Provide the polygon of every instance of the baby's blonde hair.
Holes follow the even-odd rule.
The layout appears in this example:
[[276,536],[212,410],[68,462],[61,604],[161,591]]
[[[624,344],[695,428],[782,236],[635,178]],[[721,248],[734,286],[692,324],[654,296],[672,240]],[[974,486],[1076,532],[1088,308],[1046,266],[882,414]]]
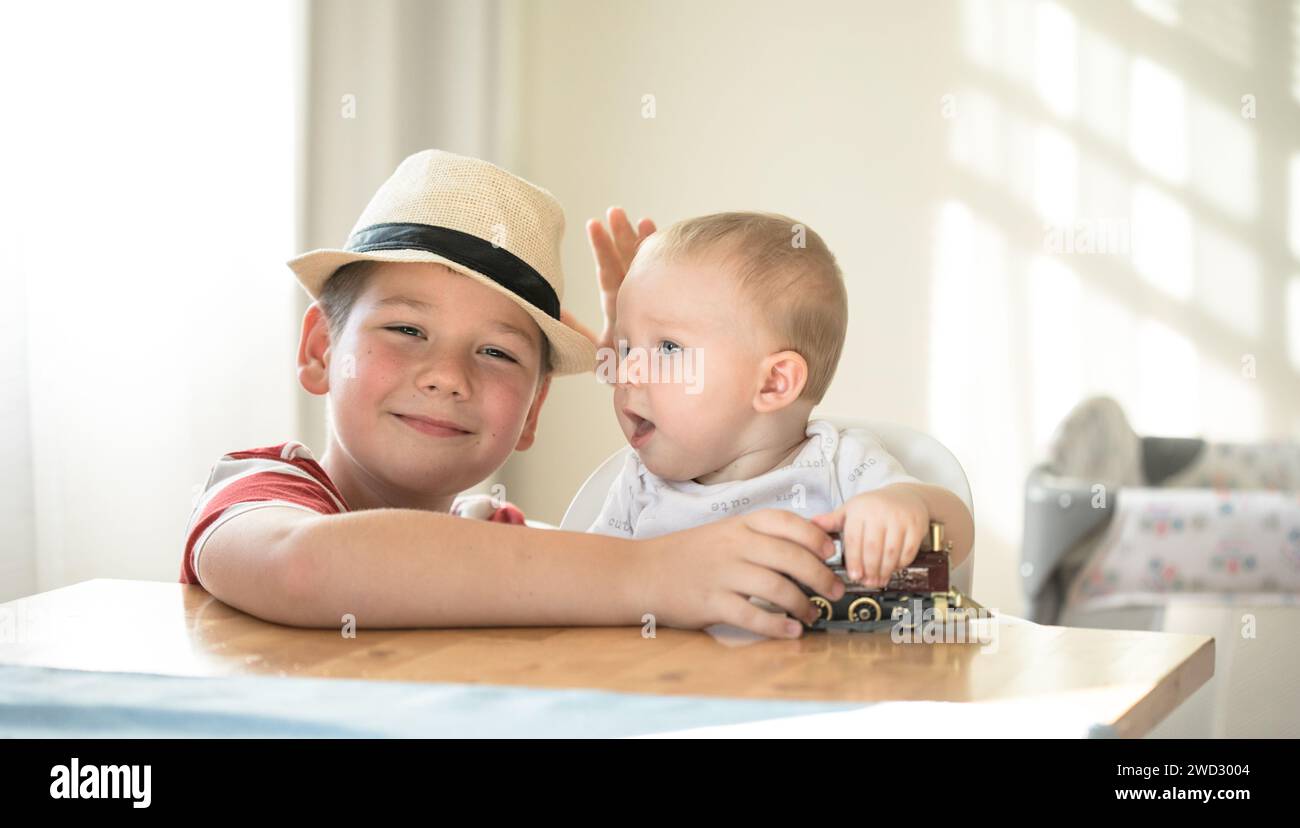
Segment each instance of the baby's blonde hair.
[[734,266],[740,289],[752,299],[771,329],[782,342],[782,349],[797,351],[808,364],[808,379],[799,397],[819,404],[830,384],[843,349],[847,326],[847,296],[841,271],[832,253],[818,234],[786,215],[757,212],[722,212],[680,221],[655,235],[646,252],[667,261],[717,253]]

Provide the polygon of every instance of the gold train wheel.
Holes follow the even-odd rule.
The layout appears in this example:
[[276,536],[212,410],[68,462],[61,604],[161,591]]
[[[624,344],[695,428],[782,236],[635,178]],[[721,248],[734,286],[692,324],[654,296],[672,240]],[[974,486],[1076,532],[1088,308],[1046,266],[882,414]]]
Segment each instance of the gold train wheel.
[[811,596],[810,602],[819,608],[819,620],[831,621],[833,616],[833,611],[831,603],[822,596]]
[[880,619],[882,612],[881,606],[875,599],[868,597],[861,597],[852,602],[848,610],[848,621],[874,621]]

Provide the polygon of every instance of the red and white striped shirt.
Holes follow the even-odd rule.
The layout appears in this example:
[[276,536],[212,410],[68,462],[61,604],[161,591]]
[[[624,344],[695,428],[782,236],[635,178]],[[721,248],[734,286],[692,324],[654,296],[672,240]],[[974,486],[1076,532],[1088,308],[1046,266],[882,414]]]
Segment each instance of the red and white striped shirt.
[[[307,447],[295,440],[278,445],[228,453],[215,464],[205,487],[196,500],[186,531],[180,583],[201,585],[198,573],[203,546],[216,528],[237,515],[266,506],[291,507],[328,515],[350,511],[342,495]],[[494,522],[524,524],[524,515],[512,504],[497,505],[485,495],[468,495],[457,498],[451,509],[452,514],[481,517]]]

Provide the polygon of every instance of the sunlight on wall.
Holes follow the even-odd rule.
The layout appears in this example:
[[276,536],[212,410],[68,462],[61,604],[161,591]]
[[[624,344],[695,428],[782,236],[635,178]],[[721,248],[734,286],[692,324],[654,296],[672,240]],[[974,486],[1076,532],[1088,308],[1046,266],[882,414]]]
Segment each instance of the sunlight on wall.
[[[1007,108],[993,96],[975,87],[960,87],[955,96],[955,114],[950,123],[947,146],[948,157],[959,167],[977,175],[1029,210],[1036,210],[1040,215],[1062,212],[1062,201],[1050,188],[1040,185],[1037,173],[1056,177],[1057,181],[1074,182],[1074,173],[1070,168],[1075,150],[1061,135],[1060,131],[1046,128],[1035,130],[1027,119]],[[1053,165],[1058,162],[1067,166],[1059,170]],[[1034,163],[1023,163],[1028,158]]]
[[[1293,398],[1300,362],[1300,274],[1285,287],[1272,265],[1285,252],[1300,260],[1300,154],[1287,145],[1283,211],[1274,224],[1262,223],[1270,158],[1241,96],[1267,87],[1252,70],[1258,21],[1250,5],[1137,0],[1129,10],[1059,0],[965,0],[959,36],[965,68],[954,79],[946,149],[952,168],[952,190],[942,195],[935,219],[930,391],[933,433],[959,453],[970,474],[982,526],[993,528],[994,566],[1017,554],[1023,476],[1042,453],[1061,418],[1086,395],[1115,396],[1140,434],[1254,441],[1300,423],[1278,401]],[[1195,75],[1200,70],[1241,73],[1240,92],[1229,92]],[[1294,88],[1300,98],[1300,12],[1291,12]],[[967,402],[961,411],[943,403],[955,396]],[[1286,350],[1285,368],[1269,355]]]
[[1008,127],[1001,105],[990,95],[976,88],[964,88],[955,95],[954,122],[948,133],[948,153],[951,160],[959,166],[970,169],[982,177],[991,180],[998,176],[1005,165],[1002,155],[1005,143],[1001,133]]
[[1034,12],[1036,4],[1031,0],[1003,0],[991,3],[980,0],[965,0],[962,4],[962,35],[965,54],[976,64],[1012,78],[1030,78],[1034,76],[1036,50],[1034,46]]
[[1173,27],[1193,41],[1222,58],[1244,68],[1250,66],[1254,47],[1252,21],[1240,3],[1224,2],[1220,0],[1134,0],[1134,8],[1159,23]]
[[1135,160],[1144,168],[1174,183],[1182,183],[1186,177],[1186,109],[1184,85],[1174,74],[1149,59],[1138,57],[1132,62],[1129,122],[1129,148]]
[[1140,323],[1137,349],[1139,394],[1136,410],[1128,412],[1134,428],[1139,433],[1192,436],[1197,433],[1200,423],[1199,361],[1195,345],[1189,337],[1156,320],[1147,319]]
[[[1224,441],[1255,442],[1266,430],[1265,406],[1260,384],[1268,380],[1243,381],[1242,367],[1215,362],[1202,361],[1200,368],[1200,394],[1195,404],[1200,413],[1200,422],[1194,433],[1202,432],[1214,434],[1216,438]],[[1276,371],[1270,367],[1267,372],[1276,376]]]
[[1029,380],[1033,389],[1033,435],[1036,445],[1045,444],[1056,421],[1080,399],[1083,391],[1085,332],[1080,315],[1082,292],[1078,275],[1058,260],[1036,255],[1029,265],[1029,291],[1028,314],[1030,366]]
[[1054,3],[1042,3],[1036,9],[1036,54],[1034,82],[1040,99],[1047,108],[1059,116],[1070,119],[1077,111],[1077,24],[1073,16]]
[[1198,228],[1195,239],[1194,256],[1197,266],[1196,302],[1208,315],[1239,336],[1248,339],[1258,335],[1262,327],[1261,295],[1264,288],[1257,257],[1248,246],[1211,226],[1207,225]]
[[1083,28],[1079,34],[1079,72],[1081,105],[1080,126],[1099,137],[1112,146],[1121,146],[1127,141],[1129,110],[1129,77],[1131,66],[1124,52],[1110,38],[1089,28]]
[[1191,187],[1195,194],[1226,213],[1229,219],[1244,222],[1254,221],[1257,213],[1258,183],[1256,136],[1249,128],[1239,109],[1210,101],[1202,94],[1190,91],[1188,108],[1189,140],[1191,149],[1189,174]]
[[1073,222],[1076,212],[1078,168],[1078,152],[1072,141],[1060,130],[1050,127],[1039,127],[1034,134],[1033,174],[1034,188],[1034,202],[1038,213],[1045,223],[1053,225],[1062,225]]
[[1140,351],[1139,330],[1141,318],[1138,312],[1127,303],[1096,285],[1085,283],[1082,314],[1096,331],[1104,331],[1106,335],[1093,339],[1087,348],[1086,369],[1086,386],[1090,393],[1099,392],[1107,393],[1122,401],[1133,401],[1139,399],[1140,377],[1132,355]]
[[1177,0],[1134,0],[1134,7],[1139,11],[1160,22],[1171,26],[1177,24],[1181,18],[1180,12],[1181,2]]
[[[956,168],[983,182],[980,189],[959,188],[977,200],[943,208],[936,229],[936,296],[957,279],[945,247],[950,233],[1002,234],[1009,246],[1001,253],[1013,287],[1010,301],[1024,307],[1029,319],[1023,332],[1010,331],[1012,352],[1027,351],[1026,377],[1011,384],[1028,402],[1032,438],[1041,443],[1080,395],[1113,393],[1148,433],[1195,434],[1211,429],[1247,437],[1267,428],[1267,405],[1238,362],[1265,333],[1268,277],[1248,236],[1260,210],[1258,136],[1234,100],[1213,99],[1152,55],[1131,52],[1059,2],[969,0],[962,5],[962,55],[981,72],[959,86],[948,136],[948,155]],[[1223,25],[1227,43],[1215,52],[1246,67],[1252,21],[1237,8],[1214,14],[1176,2],[1135,2],[1139,14],[1197,40],[1216,25]],[[936,328],[935,356],[961,349],[963,362],[1007,365],[1007,355],[978,342],[982,359],[941,328]],[[1287,228],[1292,254],[1300,255],[1300,154],[1290,164]],[[980,284],[990,267],[968,265],[967,278]],[[1011,201],[980,203],[985,194],[997,192]],[[1009,392],[1004,416],[1010,416],[1017,395]],[[981,220],[958,221],[956,208]],[[1034,243],[1034,224],[1042,228],[1042,244]],[[1233,417],[1217,413],[1230,405]]]
[[1133,265],[1144,280],[1174,299],[1185,300],[1191,297],[1194,289],[1191,254],[1192,232],[1189,212],[1183,204],[1150,185],[1140,183],[1134,190],[1132,210],[1133,244]]
[[[1007,417],[1007,403],[1019,392],[1015,366],[1008,358],[989,363],[985,355],[1014,353],[1016,339],[1012,316],[1016,311],[1005,238],[994,226],[975,217],[967,206],[954,200],[942,204],[936,216],[936,254],[930,325],[936,333],[929,377],[931,431],[961,459],[975,489],[1015,491],[1021,487],[1025,456],[1017,419]],[[975,496],[982,531],[1009,538],[1019,532],[1019,515],[996,509],[981,509],[979,496]]]

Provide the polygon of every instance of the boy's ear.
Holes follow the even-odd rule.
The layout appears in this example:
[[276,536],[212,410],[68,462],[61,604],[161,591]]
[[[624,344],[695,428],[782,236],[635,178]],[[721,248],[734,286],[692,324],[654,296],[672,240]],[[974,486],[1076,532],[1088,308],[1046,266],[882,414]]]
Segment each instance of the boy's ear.
[[540,385],[525,422],[523,431],[516,445],[516,450],[521,451],[527,450],[534,442],[539,414],[549,390],[552,375],[548,374]]
[[308,308],[304,316],[298,355],[298,378],[303,388],[314,395],[323,395],[329,392],[329,364],[331,344],[327,319],[318,302],[313,302]]
[[808,377],[807,361],[796,351],[787,350],[772,354],[765,358],[761,366],[760,387],[753,400],[754,409],[760,413],[769,413],[777,411],[797,401],[806,384]]

